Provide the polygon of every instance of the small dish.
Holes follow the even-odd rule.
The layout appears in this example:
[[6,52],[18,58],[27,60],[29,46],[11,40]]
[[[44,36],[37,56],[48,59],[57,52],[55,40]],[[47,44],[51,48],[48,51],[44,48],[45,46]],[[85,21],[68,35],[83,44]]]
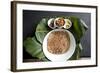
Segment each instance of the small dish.
[[60,17],[56,18],[50,18],[48,21],[48,25],[51,29],[60,28],[69,29],[72,25],[72,24],[71,20],[62,18]]

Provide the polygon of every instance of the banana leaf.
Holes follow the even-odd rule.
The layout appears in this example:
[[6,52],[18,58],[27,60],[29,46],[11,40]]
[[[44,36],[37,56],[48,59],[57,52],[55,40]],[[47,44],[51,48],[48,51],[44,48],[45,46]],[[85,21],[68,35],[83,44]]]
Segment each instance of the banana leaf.
[[77,43],[75,51],[71,58],[68,60],[77,60],[81,57],[80,56],[82,50],[82,48],[79,43],[78,45]]
[[76,43],[80,43],[80,41],[82,37],[85,33],[88,27],[84,25],[87,25],[80,19],[76,17],[70,17],[71,23],[72,21],[72,27],[68,30],[72,32],[76,40]]
[[71,58],[68,60],[78,60],[80,57],[81,52],[83,49],[80,41],[82,37],[83,37],[85,33],[88,28],[88,27],[83,20],[76,17],[69,17],[70,21],[71,19],[72,25],[72,27],[68,30],[72,32],[76,40],[76,45],[77,43],[75,51]]
[[45,57],[44,53],[42,51],[42,47],[41,49],[42,45],[41,44],[37,42],[36,38],[34,37],[30,38],[32,37],[28,37],[24,42],[24,47],[25,47],[27,52],[34,57],[35,57],[41,60],[47,60]]
[[43,18],[37,26],[36,30],[35,35],[38,41],[42,44],[44,38],[46,34],[50,31],[52,30],[48,27],[47,23],[48,19],[44,18]]
[[[27,52],[34,57],[38,57],[36,58],[46,61],[48,60],[43,53],[42,48],[42,46],[43,40],[46,34],[52,30],[52,29],[49,28],[47,24],[49,18],[43,18],[39,23],[37,26],[35,33],[35,36],[27,38],[24,42],[24,46]],[[80,19],[76,17],[66,17],[64,18],[69,18],[70,19],[72,23],[72,27],[69,29],[68,30],[74,35],[76,42],[77,45],[76,46],[75,52],[74,53],[70,59],[68,60],[76,60],[80,58],[81,50],[82,52],[82,47],[80,41],[82,37],[85,33],[88,27],[86,25],[83,20]]]

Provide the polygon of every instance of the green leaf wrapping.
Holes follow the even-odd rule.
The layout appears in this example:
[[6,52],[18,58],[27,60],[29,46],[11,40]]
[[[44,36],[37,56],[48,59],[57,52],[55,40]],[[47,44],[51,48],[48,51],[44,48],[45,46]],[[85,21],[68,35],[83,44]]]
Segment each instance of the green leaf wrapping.
[[[27,52],[34,57],[38,57],[36,58],[47,61],[47,59],[46,59],[44,54],[43,53],[42,49],[42,45],[45,35],[50,31],[52,30],[48,27],[47,22],[48,22],[48,18],[43,18],[39,23],[37,26],[35,34],[35,36],[27,38],[24,42],[24,46]],[[86,24],[84,23],[85,22],[80,19],[76,17],[66,17],[64,18],[69,18],[71,20],[72,24],[72,26],[69,30],[74,36],[76,41],[76,45],[77,43],[75,51],[71,58],[68,60],[76,60],[80,58],[80,54],[82,50],[81,48],[83,47],[79,45],[81,44],[80,41],[81,39],[85,32],[86,32],[87,28]]]
[[43,18],[37,26],[36,30],[35,35],[38,41],[42,44],[44,38],[46,34],[50,31],[52,30],[48,27],[47,23],[48,19],[44,18]]
[[72,22],[72,27],[68,30],[72,32],[76,40],[76,45],[77,43],[75,51],[71,58],[68,60],[76,60],[80,58],[80,55],[82,50],[82,46],[81,45],[80,47],[81,43],[80,41],[82,37],[85,33],[88,28],[83,20],[80,19],[75,17],[71,17],[69,18]]
[[34,57],[36,57],[40,59],[41,60],[46,60],[46,59],[42,51],[42,50],[41,46],[42,48],[41,44],[38,43],[35,37],[31,38],[32,37],[28,37],[24,42],[24,47],[25,47],[27,52]]
[[44,37],[45,37],[48,32],[44,31],[46,32],[35,32],[36,37],[38,41],[42,44],[43,42]]
[[75,38],[77,43],[80,43],[80,41],[82,37],[87,29],[88,28],[84,26],[84,24],[79,18],[75,17],[70,17],[70,19],[72,22],[72,28],[71,26],[70,30],[73,34]]
[[78,60],[80,58],[81,50],[82,52],[80,45],[78,44],[77,43],[75,51],[71,58],[68,60]]

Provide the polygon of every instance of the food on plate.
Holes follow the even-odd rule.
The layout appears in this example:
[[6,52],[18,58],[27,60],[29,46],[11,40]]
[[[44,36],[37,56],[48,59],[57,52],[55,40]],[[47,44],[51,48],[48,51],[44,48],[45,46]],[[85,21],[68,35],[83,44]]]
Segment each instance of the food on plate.
[[68,51],[68,50],[70,46],[70,38],[68,32],[64,31],[53,31],[55,32],[51,32],[48,37],[47,42],[47,48],[50,53],[55,54],[62,54]]
[[61,28],[68,29],[72,26],[72,22],[68,19],[65,19],[61,17],[57,17],[59,18],[50,18],[48,21],[48,26],[52,29]]
[[55,29],[56,28],[54,24],[54,18],[50,18],[48,21],[48,25],[51,29]]
[[65,22],[64,18],[57,18],[55,21],[56,26],[60,27],[63,26],[64,26]]
[[65,23],[64,27],[65,29],[69,29],[72,25],[72,23],[69,19],[65,19]]

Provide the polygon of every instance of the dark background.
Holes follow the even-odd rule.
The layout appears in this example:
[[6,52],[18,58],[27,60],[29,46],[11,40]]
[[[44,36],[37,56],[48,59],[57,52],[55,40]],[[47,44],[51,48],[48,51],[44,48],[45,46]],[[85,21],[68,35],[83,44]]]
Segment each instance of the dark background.
[[[82,43],[82,47],[84,48],[81,54],[82,57],[90,57],[91,55],[91,43],[90,45],[91,41],[91,35],[90,37],[91,33],[91,27],[90,29],[91,25],[91,14],[89,13],[82,13],[68,12],[62,12],[48,11],[39,11],[27,10],[23,10],[23,42],[27,37],[32,36],[33,36],[37,25],[42,18],[48,17],[63,16],[75,16],[83,20],[87,24],[88,28],[88,29],[85,34],[82,38],[81,43]],[[32,58],[31,55],[30,55],[26,52],[24,48],[23,49],[23,59],[31,59]]]

